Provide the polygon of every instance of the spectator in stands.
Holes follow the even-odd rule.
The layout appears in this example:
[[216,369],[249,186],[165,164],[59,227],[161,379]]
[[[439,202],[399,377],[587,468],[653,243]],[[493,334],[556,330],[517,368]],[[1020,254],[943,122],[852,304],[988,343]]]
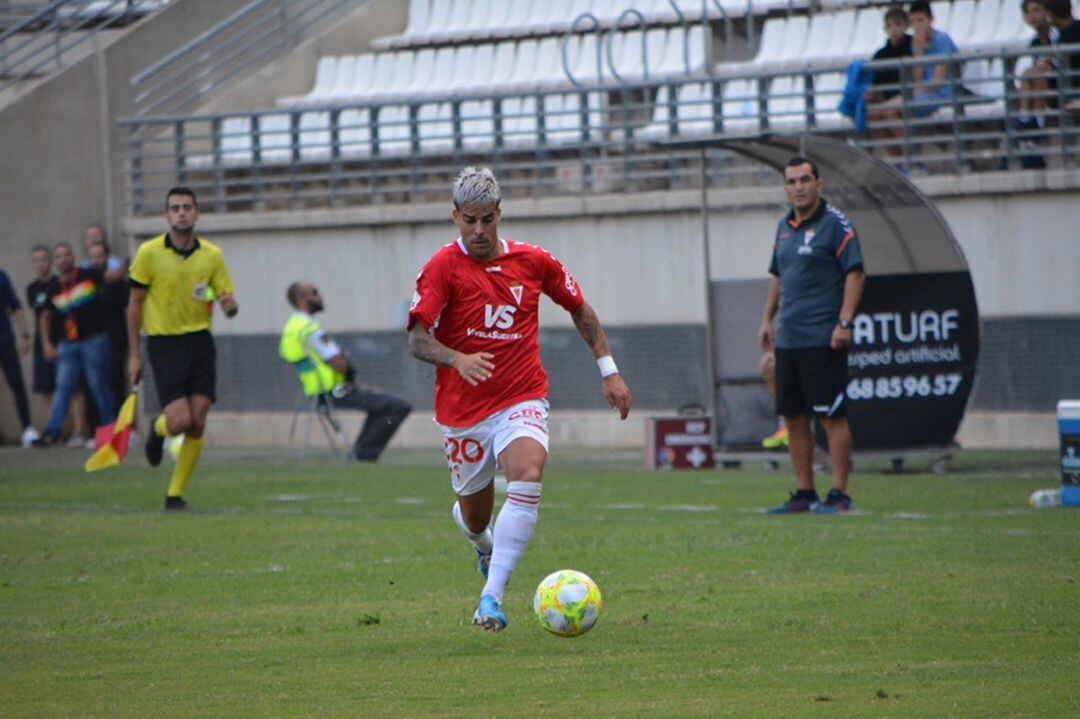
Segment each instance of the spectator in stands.
[[89,269],[91,265],[90,255],[92,246],[97,243],[104,243],[107,252],[106,281],[113,281],[126,277],[126,263],[118,257],[108,252],[109,248],[106,229],[101,224],[91,224],[84,229],[83,238],[84,249],[87,258],[80,266],[85,269]]
[[[894,6],[887,10],[884,17],[884,29],[887,39],[885,43],[873,56],[874,61],[894,59],[912,56],[912,36],[908,34],[909,22],[908,14],[902,7]],[[900,82],[899,70],[895,68],[883,68],[872,71],[872,89],[868,91],[868,104],[881,103],[900,94],[899,86]]]
[[[862,293],[864,275],[860,244],[855,230],[844,214],[821,197],[823,186],[817,166],[805,157],[792,157],[783,170],[784,187],[792,209],[778,224],[770,268],[771,278],[758,338],[763,351],[775,350],[776,410],[786,420],[789,433],[789,450],[797,487],[787,502],[769,513],[784,514],[812,512],[829,514],[847,512],[853,504],[847,489],[853,438],[845,414],[847,371],[847,348],[852,344],[852,324]],[[833,473],[833,485],[824,502],[819,501],[814,485],[812,416],[818,420],[826,433]]]
[[1075,89],[1080,88],[1080,23],[1072,15],[1071,0],[1042,0],[1051,23],[1059,32],[1057,44],[1073,46],[1070,54],[1057,61],[1065,65],[1059,69],[1059,77],[1063,76],[1066,93],[1066,109],[1071,111],[1080,110],[1080,100]]
[[[951,37],[946,32],[933,28],[933,15],[930,4],[927,0],[916,0],[909,5],[908,13],[913,31],[912,47],[914,57],[942,57],[956,54],[958,49]],[[948,64],[942,63],[934,65],[920,65],[913,68],[912,74],[915,85],[913,95],[914,105],[912,110],[917,117],[926,117],[932,114],[951,99],[953,90],[948,74]]]
[[[867,120],[878,126],[871,129],[871,136],[877,138],[891,138],[898,141],[903,139],[903,129],[900,124],[901,115],[900,104],[900,73],[898,67],[876,69],[872,71],[871,88],[866,92]],[[884,15],[884,28],[887,38],[885,44],[873,56],[873,61],[886,61],[912,56],[912,37],[908,34],[909,22],[908,15],[901,6],[893,6]],[[898,156],[902,154],[902,146],[898,142],[884,147],[890,155]]]
[[[44,357],[57,361],[57,387],[51,412],[43,435],[36,444],[46,446],[57,443],[71,398],[81,379],[85,379],[86,386],[95,403],[100,420],[104,423],[111,422],[115,416],[115,406],[107,375],[109,343],[105,330],[104,311],[101,295],[104,279],[101,273],[95,270],[76,267],[74,253],[69,243],[58,243],[54,249],[54,260],[59,277],[49,294],[41,320],[41,333]],[[60,326],[60,342],[54,345],[48,331],[54,315],[58,317]]]
[[[50,413],[56,378],[56,363],[45,358],[43,351],[41,318],[48,301],[48,297],[57,281],[56,275],[52,271],[52,255],[50,250],[42,244],[32,249],[32,261],[35,278],[26,288],[27,303],[34,313],[33,364],[33,378],[32,391],[43,398],[46,415]],[[50,340],[55,344],[58,337],[55,323],[49,323]]]
[[110,341],[110,358],[108,372],[110,388],[114,397],[119,398],[127,394],[126,376],[124,360],[128,355],[128,337],[126,317],[130,288],[126,275],[126,270],[122,265],[119,271],[120,278],[111,279],[116,273],[106,273],[109,257],[106,242],[96,242],[90,245],[89,252],[90,267],[102,273],[105,277],[105,283],[102,289],[102,302],[104,307],[105,329]]
[[[1045,126],[1047,110],[1057,105],[1053,92],[1057,85],[1054,69],[1053,56],[1048,54],[1019,58],[1014,70],[1019,97],[1018,104],[1019,113],[1016,122],[1016,128],[1021,134],[1034,132]],[[1050,22],[1042,0],[1022,0],[1021,8],[1025,23],[1036,32],[1029,44],[1030,47],[1049,47],[1057,41],[1058,31]],[[1019,158],[1023,169],[1045,169],[1045,160],[1036,152],[1034,138],[1023,138],[1020,143],[1024,151]]]
[[[19,419],[23,429],[21,440],[23,447],[30,446],[37,437],[37,433],[31,424],[28,398],[21,368],[20,355],[28,354],[31,346],[29,330],[21,305],[6,273],[0,269],[0,302],[3,306],[0,316],[0,366],[14,398]],[[18,332],[18,343],[14,334],[12,319]]]
[[287,300],[296,311],[287,322],[282,333],[279,352],[283,359],[296,367],[305,394],[320,401],[361,410],[368,414],[354,445],[352,455],[357,461],[376,461],[400,425],[411,411],[411,405],[397,397],[356,386],[355,381],[356,372],[349,364],[345,353],[313,316],[324,309],[323,298],[311,282],[294,282],[287,289]]

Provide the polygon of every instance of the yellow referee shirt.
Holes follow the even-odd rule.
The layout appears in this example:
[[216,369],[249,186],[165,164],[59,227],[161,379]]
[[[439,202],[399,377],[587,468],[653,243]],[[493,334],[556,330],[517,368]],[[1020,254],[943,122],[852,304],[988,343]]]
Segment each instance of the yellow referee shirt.
[[213,298],[233,292],[233,286],[220,248],[202,238],[196,238],[193,250],[185,256],[176,251],[166,233],[145,242],[139,247],[130,270],[131,284],[147,288],[147,293],[143,308],[143,328],[147,335],[181,335],[210,329]]

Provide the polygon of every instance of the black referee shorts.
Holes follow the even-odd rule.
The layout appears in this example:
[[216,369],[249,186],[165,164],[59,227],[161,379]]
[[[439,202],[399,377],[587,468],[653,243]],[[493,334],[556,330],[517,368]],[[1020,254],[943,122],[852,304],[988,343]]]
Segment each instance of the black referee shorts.
[[776,413],[782,417],[813,416],[836,418],[845,416],[845,395],[847,379],[847,350],[834,350],[829,347],[817,347],[798,349],[775,349]]
[[194,395],[207,396],[212,402],[216,400],[216,350],[212,336],[207,330],[181,335],[160,335],[148,337],[147,347],[160,405],[164,407],[176,399]]

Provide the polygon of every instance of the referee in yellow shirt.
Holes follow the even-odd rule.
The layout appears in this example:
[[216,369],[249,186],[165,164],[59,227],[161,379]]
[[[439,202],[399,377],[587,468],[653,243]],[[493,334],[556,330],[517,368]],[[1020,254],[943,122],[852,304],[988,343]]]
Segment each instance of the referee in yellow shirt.
[[194,233],[199,210],[194,192],[184,186],[169,189],[166,198],[166,219],[171,230],[140,245],[130,270],[131,292],[127,316],[130,352],[129,369],[132,383],[138,382],[142,369],[139,335],[142,328],[148,336],[147,347],[162,413],[153,423],[144,448],[150,465],[158,466],[162,459],[164,441],[168,436],[185,435],[165,501],[165,510],[185,510],[184,490],[202,452],[207,414],[216,397],[216,349],[210,332],[212,303],[216,297],[227,318],[236,316],[238,308],[229,274],[220,249]]

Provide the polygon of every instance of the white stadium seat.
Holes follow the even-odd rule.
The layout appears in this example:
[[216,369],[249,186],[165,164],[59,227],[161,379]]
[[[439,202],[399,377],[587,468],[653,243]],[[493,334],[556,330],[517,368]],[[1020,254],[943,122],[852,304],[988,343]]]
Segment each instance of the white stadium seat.
[[712,134],[714,129],[713,92],[711,83],[691,83],[681,87],[678,93],[677,114],[679,135],[703,135]]
[[[856,12],[852,10],[845,10],[833,14],[830,32],[826,47],[819,57],[823,60],[830,60],[845,59],[849,57],[849,51],[855,31],[856,19]],[[874,49],[884,43],[885,35],[879,26],[874,37],[881,41],[875,41]]]
[[420,151],[428,153],[443,153],[453,149],[453,129],[451,119],[451,109],[449,103],[441,102],[437,103],[427,103],[420,106],[417,112],[417,133],[419,141]]
[[724,131],[730,133],[750,133],[759,131],[759,116],[757,92],[757,80],[735,79],[724,83],[721,107],[722,107],[723,127]]
[[429,48],[424,48],[417,51],[414,57],[410,84],[403,88],[403,92],[409,96],[419,96],[432,91],[438,92],[437,87],[432,84],[436,69],[436,50]]
[[371,154],[371,137],[370,112],[365,108],[359,109],[344,109],[339,116],[339,144],[341,156],[347,158],[365,157]]
[[287,163],[291,160],[293,151],[292,142],[291,115],[287,113],[274,113],[261,115],[257,117],[260,156],[263,163]]
[[[989,44],[993,42],[1000,14],[1003,8],[1002,3],[997,0],[978,0],[971,32],[966,44],[970,46],[979,46]],[[1019,12],[1018,6],[1014,11]]]
[[309,111],[301,114],[299,124],[299,142],[300,156],[302,160],[315,161],[327,160],[331,153],[330,113],[326,111]]
[[846,75],[842,72],[827,72],[814,76],[814,110],[816,127],[825,130],[831,130],[846,129],[852,127],[851,121],[840,113],[838,108],[846,83]]
[[221,124],[220,148],[222,165],[246,165],[251,163],[253,158],[252,153],[253,148],[251,132],[252,128],[251,117],[226,117]]
[[874,6],[857,11],[853,30],[850,39],[841,46],[848,48],[847,56],[854,58],[870,58],[876,50],[883,46],[885,39],[883,28],[884,11]]
[[304,95],[281,97],[276,102],[281,106],[293,106],[318,103],[320,99],[329,96],[335,77],[335,72],[339,59],[335,56],[323,56],[317,62],[314,82],[311,90]]
[[936,25],[946,30],[957,46],[963,46],[968,44],[974,28],[975,10],[975,0],[954,0],[949,15],[949,22],[947,27],[942,24]]
[[659,140],[669,136],[671,115],[669,103],[670,92],[669,87],[665,85],[658,88],[653,105],[650,122],[645,126],[635,131],[635,136],[647,141]]
[[407,105],[401,104],[379,106],[377,118],[374,123],[378,131],[378,141],[379,153],[383,155],[392,155],[407,154],[411,149],[411,135],[409,109]]
[[835,16],[834,14],[819,13],[814,16],[809,25],[804,53],[807,59],[828,57],[832,52],[830,44]]
[[520,98],[509,98],[504,101],[502,109],[503,119],[503,141],[505,146],[510,147],[531,146],[536,144],[538,131],[536,97],[531,96]]
[[800,132],[806,128],[805,80],[803,76],[782,76],[774,78],[770,84],[767,105],[769,120],[769,127],[771,131],[790,133]]

